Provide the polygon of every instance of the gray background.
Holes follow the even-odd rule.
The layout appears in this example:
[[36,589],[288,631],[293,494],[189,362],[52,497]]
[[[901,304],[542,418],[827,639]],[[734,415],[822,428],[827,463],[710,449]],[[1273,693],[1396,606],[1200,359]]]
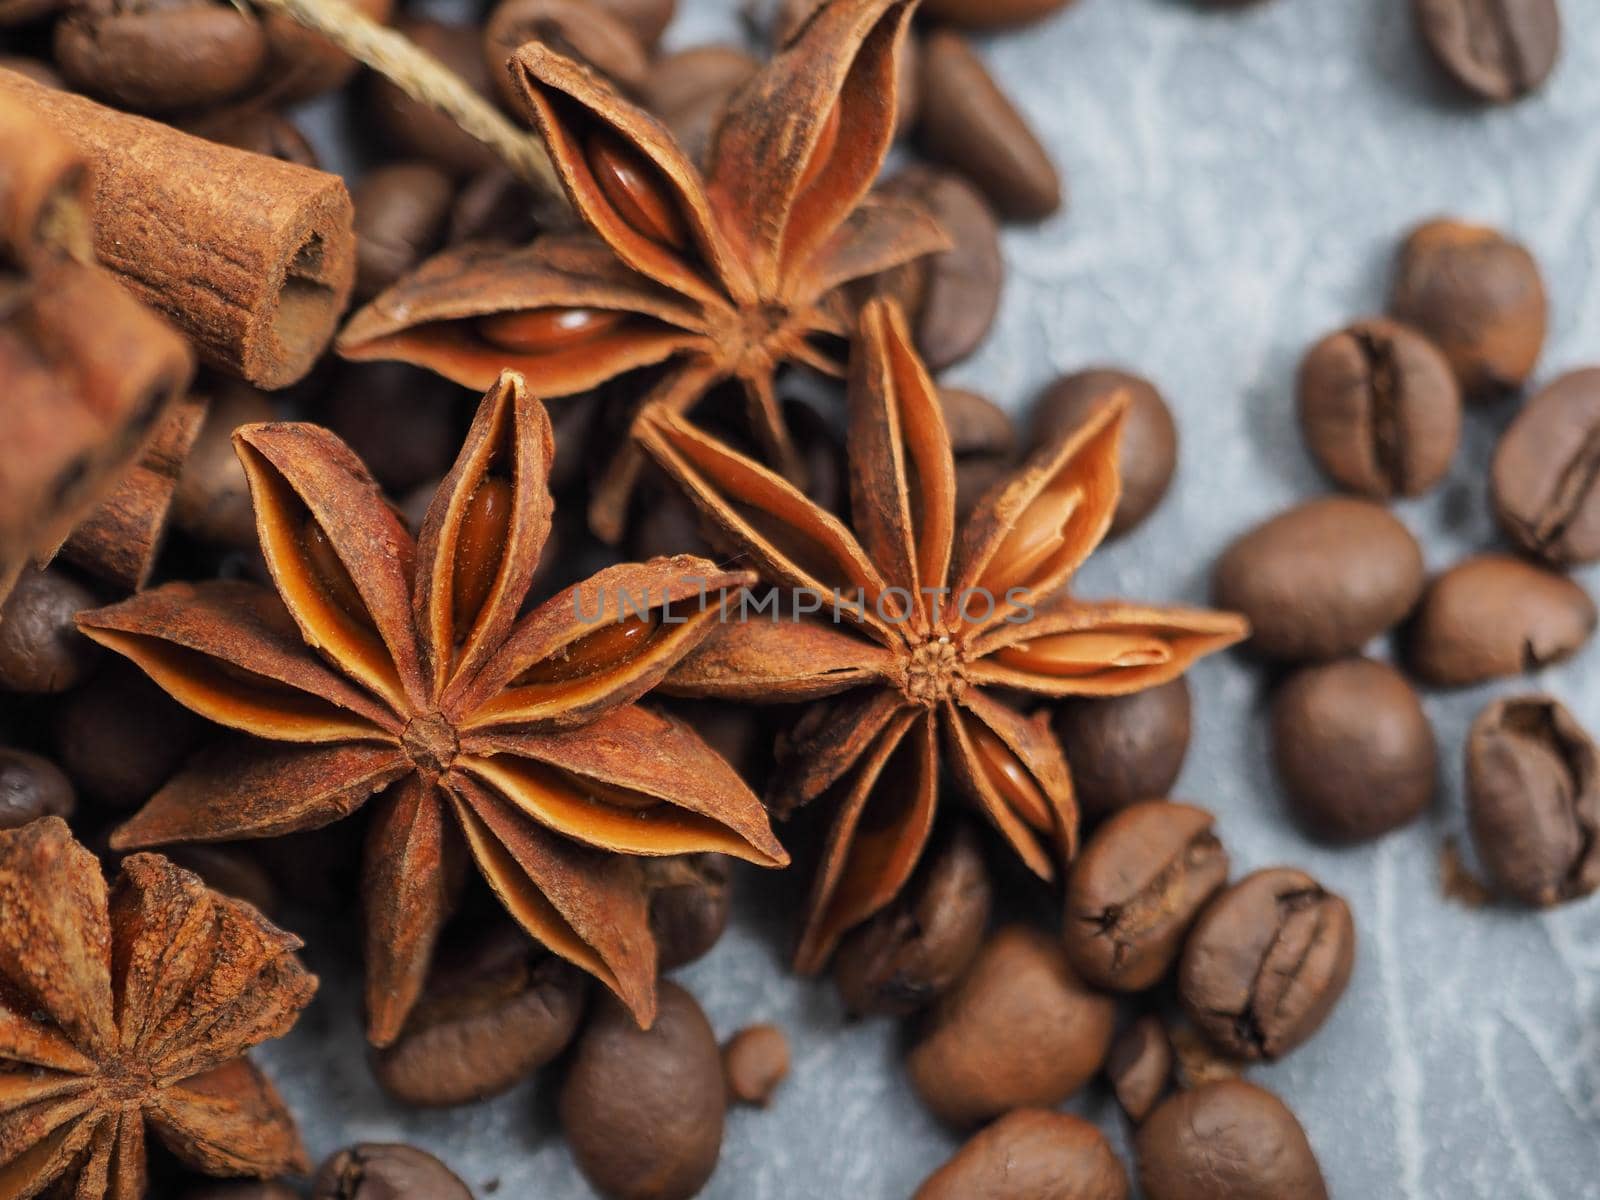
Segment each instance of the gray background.
[[[1053,20],[984,44],[1071,182],[1070,206],[1053,221],[1006,233],[1009,276],[1002,315],[986,350],[950,375],[1017,409],[1053,374],[1101,360],[1134,365],[1164,388],[1183,429],[1182,469],[1169,502],[1133,537],[1098,554],[1083,574],[1081,592],[1200,603],[1214,554],[1249,524],[1323,487],[1301,449],[1292,414],[1292,374],[1303,347],[1334,326],[1382,307],[1390,248],[1415,220],[1447,210],[1496,224],[1529,242],[1547,272],[1554,315],[1539,379],[1600,358],[1600,3],[1565,0],[1566,50],[1542,95],[1506,111],[1465,107],[1433,76],[1415,44],[1403,0],[1272,0],[1246,13],[1206,13],[1177,0],[1084,0]],[[1268,766],[1262,675],[1236,656],[1210,661],[1194,673],[1199,726],[1178,794],[1216,809],[1238,872],[1276,863],[1302,864],[1354,905],[1362,941],[1353,986],[1322,1034],[1286,1062],[1254,1073],[1300,1113],[1336,1197],[1563,1200],[1600,1194],[1599,900],[1544,914],[1467,910],[1440,897],[1440,842],[1463,831],[1459,752],[1465,727],[1492,692],[1546,686],[1600,730],[1599,647],[1568,665],[1501,688],[1429,696],[1446,773],[1430,817],[1377,844],[1340,852],[1315,847],[1287,824]],[[740,921],[708,959],[681,973],[723,1036],[757,1019],[780,1022],[794,1041],[794,1071],[770,1110],[731,1112],[720,1167],[706,1194],[721,1199],[903,1197],[957,1146],[911,1097],[889,1023],[844,1024],[831,986],[794,980],[783,966],[789,928],[768,888],[743,875]],[[439,1152],[482,1194],[557,1200],[590,1194],[553,1129],[550,1076],[490,1104],[441,1113],[410,1113],[384,1101],[362,1062],[353,965],[311,948],[326,991],[293,1037],[261,1052],[304,1122],[314,1155],[354,1139],[406,1138]],[[1473,411],[1455,473],[1431,498],[1401,507],[1436,569],[1494,542],[1483,475],[1504,411]],[[672,43],[742,36],[731,0],[683,0]],[[1077,1100],[1123,1145],[1125,1132],[1101,1096]]]

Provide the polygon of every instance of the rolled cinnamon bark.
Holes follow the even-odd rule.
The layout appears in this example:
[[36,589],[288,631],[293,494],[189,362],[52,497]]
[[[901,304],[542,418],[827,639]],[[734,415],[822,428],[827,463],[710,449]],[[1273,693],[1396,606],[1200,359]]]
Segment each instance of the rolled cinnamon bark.
[[79,96],[42,87],[13,72],[0,70],[0,97],[23,105],[42,127],[68,138],[89,160],[93,184],[94,248],[102,263],[124,281],[133,294],[169,318],[208,363],[267,389],[285,387],[304,376],[332,336],[353,284],[355,245],[351,200],[342,179],[334,175],[206,141],[143,118],[111,110]]
[[41,126],[27,108],[8,97],[0,97],[0,259],[25,272],[41,266],[52,257],[65,256],[87,262],[92,256],[89,210],[89,175],[84,156],[69,140]]

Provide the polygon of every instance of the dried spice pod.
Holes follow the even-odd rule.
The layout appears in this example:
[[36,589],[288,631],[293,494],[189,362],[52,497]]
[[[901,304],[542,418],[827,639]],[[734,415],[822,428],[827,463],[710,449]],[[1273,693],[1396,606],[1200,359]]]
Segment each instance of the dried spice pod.
[[781,815],[828,793],[838,806],[794,961],[802,972],[820,971],[845,933],[889,905],[917,867],[933,825],[941,776],[947,770],[1032,873],[1052,881],[1077,848],[1078,815],[1068,768],[1045,713],[1024,715],[999,694],[1013,691],[1036,697],[1125,694],[1168,682],[1200,657],[1242,639],[1247,627],[1229,614],[1080,601],[1067,584],[1109,527],[1118,494],[1117,439],[1124,407],[1114,402],[1073,435],[1046,447],[956,530],[954,460],[937,389],[912,348],[904,317],[893,304],[876,299],[865,306],[851,363],[849,397],[852,531],[770,471],[706,435],[662,404],[645,409],[635,434],[734,550],[822,619],[729,622],[672,673],[667,686],[680,694],[775,702],[817,701],[785,745],[768,800]]
[[67,137],[89,161],[93,181],[95,251],[136,297],[168,317],[192,341],[204,361],[266,388],[284,387],[302,377],[327,345],[352,288],[355,249],[350,198],[339,177],[194,138],[164,125],[103,107],[76,95],[45,89],[11,72],[0,72],[0,97],[22,104],[41,127]]
[[393,1043],[421,992],[431,954],[455,899],[454,879],[469,855],[508,911],[536,940],[604,982],[646,1026],[654,1014],[656,955],[638,857],[715,850],[771,867],[788,861],[758,801],[732,770],[683,723],[633,703],[713,630],[721,592],[752,579],[688,557],[611,567],[517,618],[550,527],[553,506],[547,485],[553,447],[548,416],[517,375],[508,373],[484,397],[456,463],[437,491],[415,542],[357,457],[327,429],[306,424],[257,424],[234,435],[255,503],[260,544],[278,594],[241,582],[173,583],[78,618],[88,635],[130,658],[183,705],[259,740],[204,751],[111,838],[117,848],[277,835],[327,825],[374,799],[364,867],[369,1038],[379,1046]]
[[109,889],[93,854],[74,841],[64,821],[51,817],[0,835],[0,977],[6,986],[8,1035],[0,1055],[14,1100],[0,1116],[0,1143],[9,1155],[0,1177],[6,1196],[34,1197],[57,1185],[86,1200],[141,1200],[147,1192],[146,1139],[151,1132],[190,1169],[207,1175],[270,1177],[310,1169],[291,1116],[267,1078],[244,1055],[250,1047],[288,1032],[317,987],[294,955],[301,942],[268,923],[252,906],[211,893],[198,877],[153,854],[128,857]]

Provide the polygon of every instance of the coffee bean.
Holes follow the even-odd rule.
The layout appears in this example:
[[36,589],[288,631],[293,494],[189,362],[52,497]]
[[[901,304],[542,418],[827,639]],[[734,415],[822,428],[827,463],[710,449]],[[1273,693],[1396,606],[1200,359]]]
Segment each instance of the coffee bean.
[[1178,435],[1170,410],[1155,387],[1148,380],[1117,368],[1097,367],[1064,376],[1048,387],[1036,402],[1032,426],[1032,445],[1036,447],[1052,442],[1084,424],[1113,394],[1126,393],[1130,402],[1122,430],[1119,460],[1122,489],[1109,534],[1122,535],[1141,523],[1158,506],[1166,493],[1177,465]]
[[758,60],[741,48],[725,45],[701,45],[658,57],[651,65],[642,89],[646,103],[672,131],[680,146],[693,161],[703,162],[713,132],[731,96],[761,68]]
[[442,244],[455,196],[454,183],[445,172],[426,162],[399,162],[379,166],[363,174],[352,189],[357,239],[357,278],[355,290],[358,300],[368,300],[394,283]]
[[211,141],[302,166],[318,168],[320,164],[316,152],[299,128],[281,114],[271,110],[246,108],[223,113],[219,118],[211,118],[183,126],[187,131]]
[[[368,74],[367,108],[378,131],[400,156],[427,159],[457,177],[471,176],[501,166],[497,153],[460,128],[454,120],[411,98],[376,71]],[[424,17],[401,15],[394,23],[394,28],[441,62],[484,98],[491,98],[495,84],[484,60],[481,35],[474,25],[444,23]]]
[[1406,527],[1382,506],[1353,498],[1327,497],[1307,502],[1261,524],[1234,542],[1216,564],[1212,590],[1218,606],[1243,613],[1252,624],[1251,647],[1266,657],[1290,661],[1331,659],[1356,652],[1373,638],[1394,626],[1411,611],[1426,584],[1421,549]]
[[930,157],[962,172],[1006,219],[1038,221],[1059,210],[1062,202],[1061,182],[1048,155],[1027,122],[990,75],[983,62],[963,36],[950,30],[937,30],[927,36],[922,57],[921,110],[917,140]]
[[1363,657],[1301,669],[1282,684],[1273,702],[1272,727],[1276,765],[1296,815],[1315,836],[1334,841],[1358,841],[1378,837],[1417,819],[1429,806],[1437,786],[1437,753],[1433,731],[1414,688],[1393,668]]
[[236,1181],[208,1184],[183,1193],[183,1200],[301,1200],[302,1194],[288,1185],[276,1182]]
[[[300,24],[284,13],[270,12],[263,16],[263,26],[268,45],[269,60],[266,72],[275,102],[281,105],[292,105],[341,88],[353,78],[358,66],[354,59],[322,35]],[[395,8],[395,0],[345,0],[354,10],[380,25],[389,23]]]
[[953,452],[958,459],[970,455],[1008,455],[1014,447],[1015,433],[1011,420],[1007,413],[987,397],[966,389],[946,387],[939,387],[938,398]]
[[1010,1112],[971,1138],[947,1163],[925,1181],[913,1196],[913,1200],[1124,1200],[1130,1195],[1127,1173],[1103,1135],[1093,1124],[1075,1116],[1033,1108],[1023,1108]]
[[1157,1016],[1147,1015],[1137,1019],[1120,1033],[1113,1043],[1104,1068],[1118,1102],[1131,1121],[1137,1124],[1144,1120],[1166,1093],[1173,1073],[1174,1059],[1172,1046],[1163,1023]]
[[580,1169],[597,1192],[615,1200],[686,1200],[699,1192],[714,1171],[720,1153],[725,1117],[725,1089],[718,1046],[711,1028],[694,997],[673,982],[659,984],[657,1019],[648,1031],[639,1029],[630,1013],[609,993],[601,994],[579,1041],[560,1095],[560,1124]]
[[79,633],[73,620],[78,612],[98,605],[91,591],[56,569],[23,569],[0,611],[0,689],[31,694],[59,693],[71,689],[86,679],[101,656],[100,648]]
[[396,1042],[374,1054],[372,1073],[388,1094],[405,1103],[424,1107],[463,1104],[501,1094],[556,1057],[571,1041],[583,1011],[587,977],[576,968],[531,942],[521,929],[502,922],[464,951],[437,964]]
[[259,76],[267,60],[267,44],[261,24],[251,10],[209,0],[74,0],[54,30],[55,63],[74,88],[137,112],[162,112],[213,105],[237,94]]
[[219,382],[202,429],[182,467],[174,497],[172,516],[179,529],[203,541],[241,549],[253,548],[257,542],[254,511],[248,484],[232,442],[233,431],[241,425],[274,420],[276,414],[265,394],[242,382]]
[[200,877],[208,887],[222,894],[251,904],[269,918],[276,918],[279,906],[278,889],[270,874],[252,849],[241,846],[206,844],[163,846],[162,854],[178,865]]
[[924,858],[910,882],[890,906],[847,935],[834,959],[834,976],[848,1011],[856,1015],[907,1015],[941,996],[963,975],[979,951],[992,906],[993,890],[976,834],[968,825],[960,824]]
[[1499,892],[1526,905],[1548,906],[1591,894],[1600,886],[1600,755],[1592,739],[1563,706],[1551,697],[1535,695],[1502,700],[1489,705],[1474,722],[1467,741],[1468,814],[1479,858]]
[[597,8],[602,9],[625,23],[646,50],[654,47],[675,15],[677,0],[589,0]]
[[1492,229],[1442,217],[1420,225],[1407,236],[1399,249],[1390,300],[1390,313],[1431,339],[1450,363],[1467,399],[1495,399],[1525,383],[1536,365],[1546,335],[1548,303],[1539,267],[1527,249]]
[[956,512],[958,521],[965,522],[993,490],[1011,479],[1019,466],[1011,457],[979,456],[958,460],[955,465],[956,485]]
[[1149,1200],[1327,1200],[1328,1191],[1314,1152],[1297,1118],[1275,1095],[1242,1080],[1215,1082],[1174,1095],[1156,1109],[1136,1133],[1138,1177]]
[[[486,241],[513,246],[525,244],[533,239],[539,230],[536,215],[538,202],[527,184],[502,166],[475,174],[457,193],[448,218],[445,242],[452,246],[469,241]],[[574,398],[569,406],[586,407],[580,399]],[[558,437],[558,456],[561,449]]]
[[[59,90],[66,90],[65,80],[52,66],[40,59],[21,55],[0,53],[0,69],[15,72],[43,86]],[[12,10],[5,0],[0,0],[0,28],[7,24],[6,14]]]
[[1421,495],[1445,477],[1460,440],[1462,416],[1460,391],[1447,360],[1427,339],[1405,326],[1383,318],[1371,318],[1335,332],[1313,346],[1301,363],[1298,380],[1299,417],[1307,446],[1327,474],[1343,488],[1378,499]]
[[631,27],[603,7],[585,0],[501,0],[491,12],[484,27],[483,51],[487,71],[498,87],[504,105],[519,112],[523,103],[505,63],[520,46],[529,41],[540,41],[556,51],[590,67],[631,96],[641,95],[649,69],[648,55]]
[[1182,769],[1191,736],[1192,702],[1187,681],[1182,676],[1161,686],[1127,696],[1070,700],[1058,706],[1053,724],[1071,769],[1076,797],[1082,810],[1090,816],[1104,816],[1140,801],[1168,797]]
[[1496,513],[1507,534],[1524,550],[1559,568],[1600,559],[1600,367],[1567,373],[1550,384],[1529,401],[1503,435],[1494,455],[1491,479]]
[[959,982],[938,1001],[907,1061],[911,1082],[920,1099],[938,1118],[956,1127],[975,1126],[1020,1106],[1055,1106],[1084,1086],[1103,1064],[1114,1030],[1116,1006],[1111,998],[1092,990],[1072,971],[1058,942],[1040,930],[1014,925],[996,931]]
[[1186,1014],[1214,1045],[1232,1057],[1248,1060],[1280,1058],[1302,1044],[1319,1029],[1347,987],[1354,961],[1355,931],[1348,905],[1298,868],[1273,868],[1255,872],[1215,898],[1198,919],[1186,942],[1179,970],[1179,994]]
[[1414,0],[1413,8],[1418,29],[1433,58],[1451,79],[1475,98],[1496,103],[1509,103],[1539,89],[1551,72],[1559,55],[1561,36],[1560,13],[1555,0]]
[[764,1107],[768,1105],[774,1092],[788,1074],[790,1066],[790,1053],[787,1039],[782,1030],[774,1025],[764,1024],[745,1028],[733,1036],[723,1050],[723,1069],[729,1095],[739,1103]]
[[16,748],[0,746],[0,829],[15,829],[48,815],[70,820],[77,806],[74,790],[66,775],[50,760]]
[[84,798],[121,809],[144,803],[170,778],[195,746],[200,736],[200,720],[173,700],[141,672],[118,660],[100,672],[92,682],[68,695],[54,713],[53,734],[56,758]]
[[1063,936],[1067,954],[1074,968],[1090,983],[1109,990],[1132,992],[1155,986],[1166,975],[1182,949],[1184,936],[1203,906],[1227,883],[1229,856],[1214,833],[1212,814],[1190,805],[1154,801],[1135,804],[1113,815],[1094,833],[1073,866],[1067,882]]
[[457,409],[462,392],[456,385],[410,364],[395,362],[364,363],[348,362],[338,364],[320,410],[320,420],[348,444],[390,493],[401,493],[421,482],[441,476],[452,464],[458,428]]
[[1041,20],[1071,5],[1075,0],[927,0],[923,7],[925,17],[952,25],[969,29],[994,29],[1022,25]]
[[1427,683],[1446,687],[1463,686],[1537,670],[1575,654],[1594,633],[1597,617],[1595,605],[1585,590],[1574,581],[1507,555],[1489,554],[1468,559],[1438,576],[1427,588],[1408,633],[1408,662],[1415,674]]
[[708,953],[726,929],[731,905],[731,862],[722,854],[702,853],[645,859],[643,865],[650,902],[651,928],[656,940],[659,970],[667,971],[694,961]]
[[364,1143],[340,1151],[323,1164],[313,1184],[313,1200],[472,1200],[471,1191],[444,1163],[425,1151],[405,1144]]

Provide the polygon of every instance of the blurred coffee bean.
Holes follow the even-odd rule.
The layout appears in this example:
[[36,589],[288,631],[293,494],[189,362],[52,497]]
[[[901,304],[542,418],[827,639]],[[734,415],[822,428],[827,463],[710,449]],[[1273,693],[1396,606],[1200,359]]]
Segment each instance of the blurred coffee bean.
[[55,65],[74,88],[121,107],[141,112],[168,112],[217,104],[239,93],[257,78],[266,62],[267,43],[261,24],[251,10],[215,0],[73,0],[54,30]]
[[1453,81],[1476,99],[1497,103],[1510,103],[1538,89],[1550,74],[1560,53],[1561,19],[1556,0],[1412,0],[1418,31],[1436,62]]
[[208,887],[222,894],[251,904],[269,918],[275,919],[280,911],[278,886],[252,848],[241,846],[206,844],[163,846],[162,853],[177,865],[198,875]]
[[[458,177],[475,175],[502,165],[497,153],[461,129],[452,119],[411,98],[374,71],[367,76],[367,109],[379,133],[401,156],[427,159]],[[436,58],[479,94],[492,100],[497,94],[482,51],[482,38],[475,25],[449,24],[427,18],[403,14],[394,21],[394,28]]]
[[641,96],[649,69],[648,55],[631,27],[600,5],[587,0],[499,0],[484,25],[483,48],[486,70],[499,89],[502,103],[513,111],[521,111],[522,101],[505,66],[511,55],[527,41],[540,41],[567,57],[586,64],[630,96]]
[[1434,579],[1424,595],[1408,631],[1408,663],[1419,679],[1437,686],[1464,686],[1533,671],[1570,657],[1588,642],[1596,627],[1597,611],[1588,593],[1571,579],[1507,555],[1485,554],[1464,561]]
[[371,299],[406,274],[442,244],[455,196],[455,183],[443,170],[426,162],[398,162],[377,166],[360,177],[352,189],[357,240],[355,297],[359,300]]
[[1600,368],[1588,368],[1560,376],[1527,403],[1503,435],[1496,450],[1491,475],[1495,510],[1502,527],[1521,548],[1558,568],[1600,559]]
[[1316,836],[1333,841],[1359,841],[1378,837],[1417,819],[1430,805],[1437,786],[1437,753],[1433,730],[1414,689],[1400,673],[1387,665],[1362,657],[1302,669],[1283,683],[1273,700],[1272,727],[1275,763],[1297,818]]
[[965,28],[986,30],[1023,25],[1044,19],[1070,6],[1076,0],[926,0],[923,6],[923,15],[930,19]]
[[1068,700],[1056,708],[1054,727],[1071,768],[1076,798],[1084,813],[1101,817],[1140,801],[1167,798],[1181,771],[1191,737],[1192,703],[1187,681],[1181,676],[1163,685],[1127,696]]
[[246,477],[231,440],[234,430],[243,425],[274,420],[276,412],[264,393],[241,381],[218,381],[203,427],[181,469],[173,501],[173,520],[179,528],[193,537],[212,544],[244,549],[256,546],[257,538],[253,505]]
[[470,946],[437,964],[396,1042],[374,1053],[372,1072],[387,1094],[404,1103],[426,1107],[457,1105],[482,1100],[504,1092],[561,1053],[571,1041],[583,1012],[588,976],[531,941],[521,929],[507,922],[495,925]]
[[1140,524],[1162,502],[1177,467],[1179,438],[1175,422],[1159,391],[1145,378],[1113,367],[1096,367],[1064,376],[1048,387],[1036,402],[1032,423],[1032,448],[1052,443],[1084,424],[1104,402],[1120,391],[1130,400],[1122,431],[1119,458],[1122,490],[1109,533],[1118,537]]
[[1395,321],[1372,317],[1329,335],[1312,347],[1300,364],[1298,380],[1298,414],[1307,446],[1325,472],[1341,487],[1377,499],[1423,494],[1445,478],[1459,443],[1462,419],[1461,392],[1446,358],[1428,339]]
[[1499,893],[1525,904],[1543,907],[1589,895],[1600,885],[1600,753],[1589,735],[1560,703],[1548,696],[1536,695],[1500,700],[1488,706],[1474,722],[1466,744],[1468,815],[1479,858]]
[[1103,1064],[1114,1030],[1116,1006],[1112,998],[1093,991],[1074,974],[1058,941],[1041,931],[1013,924],[996,932],[958,983],[938,1001],[906,1063],[918,1098],[940,1119],[956,1127],[973,1127],[1020,1106],[1054,1107],[1088,1082]]
[[463,393],[456,385],[406,363],[340,363],[319,413],[320,420],[340,436],[359,456],[379,482],[392,493],[401,493],[420,483],[443,475],[451,467],[458,444],[458,401]]
[[730,859],[714,852],[649,858],[642,861],[650,904],[650,922],[657,944],[658,968],[665,972],[704,957],[720,938],[727,925],[731,903],[732,876]]
[[707,538],[703,520],[696,505],[664,479],[640,488],[636,500],[636,515],[630,520],[625,537],[628,559],[641,562],[676,554],[697,554],[708,557],[716,554]]
[[685,1200],[699,1193],[714,1170],[720,1153],[725,1117],[725,1090],[719,1049],[710,1024],[692,995],[671,981],[660,982],[656,1018],[650,1030],[641,1030],[628,1010],[608,992],[598,992],[594,1010],[579,1039],[560,1096],[560,1122],[571,1152],[591,1186],[610,1200]]
[[588,483],[592,457],[590,449],[596,435],[600,405],[594,396],[586,394],[567,398],[550,406],[550,415],[556,446],[549,484],[552,491],[558,494],[580,489]]
[[766,1107],[777,1088],[787,1076],[790,1068],[790,1054],[787,1038],[779,1027],[769,1024],[761,1024],[742,1029],[731,1038],[723,1050],[723,1069],[728,1093],[733,1099],[742,1104]]
[[513,245],[522,245],[532,240],[538,232],[538,223],[535,217],[537,202],[526,183],[502,166],[474,175],[457,193],[450,212],[445,240],[450,246],[469,241],[489,241]]
[[1243,613],[1252,623],[1251,648],[1268,657],[1288,661],[1325,660],[1357,652],[1373,638],[1395,626],[1413,609],[1426,583],[1421,549],[1408,529],[1383,506],[1364,500],[1335,496],[1308,501],[1261,524],[1233,542],[1218,561],[1213,575],[1213,595],[1218,607]]
[[1212,1083],[1173,1095],[1155,1110],[1136,1133],[1138,1178],[1149,1200],[1328,1200],[1329,1194],[1314,1153],[1298,1120],[1275,1095],[1239,1079]]
[[[354,77],[359,64],[325,37],[303,26],[284,13],[268,12],[262,18],[269,58],[264,87],[278,105],[292,105],[343,87]],[[395,8],[395,0],[345,0],[351,8],[380,25],[389,23]]]
[[313,1183],[313,1200],[472,1200],[472,1194],[465,1184],[438,1159],[422,1150],[403,1144],[364,1143],[340,1151],[323,1164]]
[[244,107],[208,114],[198,120],[183,122],[180,127],[185,131],[213,142],[303,166],[316,168],[320,165],[315,151],[303,134],[290,120],[272,109]]
[[1031,1107],[1014,1110],[974,1136],[943,1166],[923,1183],[911,1200],[1126,1200],[1129,1194],[1128,1174],[1101,1132],[1093,1124],[1075,1116]]
[[200,735],[200,719],[179,705],[139,670],[120,660],[108,664],[91,682],[65,697],[54,714],[53,733],[56,758],[84,798],[117,809],[143,804],[171,777],[196,745]]
[[66,691],[83,683],[102,654],[99,647],[78,632],[73,618],[80,611],[98,606],[98,601],[89,590],[59,570],[24,568],[0,611],[0,690],[31,694],[46,694]]
[[1495,399],[1526,382],[1536,364],[1546,336],[1548,304],[1539,266],[1527,249],[1493,229],[1442,217],[1420,225],[1407,236],[1398,251],[1389,307],[1394,316],[1430,338],[1450,363],[1467,399]]
[[1277,1059],[1292,1051],[1316,1033],[1344,993],[1353,968],[1356,936],[1350,909],[1343,899],[1323,889],[1311,876],[1295,868],[1273,868],[1254,872],[1210,902],[1188,935],[1179,969],[1179,996],[1187,1016],[1214,1045],[1230,1056],[1242,1060]]
[[631,30],[644,49],[648,51],[654,47],[675,15],[677,0],[588,0],[596,7],[623,21]]
[[821,508],[839,515],[846,513],[849,498],[849,476],[844,441],[816,408],[809,404],[792,399],[783,401],[782,414],[800,457],[806,478],[806,494]]
[[955,463],[956,489],[956,513],[958,521],[964,522],[990,492],[1010,479],[1017,471],[1018,465],[1011,456],[1001,457],[985,455],[960,459]]
[[735,46],[713,44],[696,46],[658,57],[651,65],[643,85],[643,97],[648,107],[667,125],[688,157],[698,163],[703,162],[712,134],[731,96],[760,68],[760,61],[744,50]]
[[0,829],[15,829],[45,816],[56,816],[69,821],[75,814],[76,800],[72,785],[64,773],[50,760],[16,748],[0,746]]
[[953,452],[958,459],[968,455],[1007,455],[1012,451],[1015,441],[1015,432],[1009,415],[987,397],[966,389],[940,386],[938,397]]
[[980,950],[992,906],[993,890],[976,833],[967,824],[959,824],[922,860],[911,880],[891,904],[851,932],[842,943],[833,961],[834,978],[850,1014],[904,1016],[924,1007],[946,992],[965,972]]
[[238,1181],[219,1181],[184,1192],[181,1200],[302,1200],[302,1193],[286,1184],[278,1182]]
[[[67,84],[60,74],[48,63],[40,59],[16,54],[0,53],[0,69],[15,72],[45,87],[64,90]],[[4,0],[0,0],[0,28],[7,24],[7,13],[13,10]],[[57,0],[48,0],[53,7]]]
[[1214,816],[1199,807],[1162,801],[1136,803],[1110,817],[1090,838],[1073,866],[1067,881],[1063,938],[1067,956],[1075,970],[1089,983],[1112,991],[1135,992],[1152,987],[1165,977],[1181,952],[1185,935],[1206,903],[1227,884],[1229,856],[1214,832]]
[[917,133],[918,143],[929,156],[964,173],[1006,219],[1036,221],[1055,213],[1062,204],[1061,182],[1049,156],[1026,121],[991,76],[983,62],[963,36],[947,29],[929,33],[922,52],[921,109]]
[[[0,0],[0,29],[29,24],[59,11],[63,6],[63,0]],[[14,69],[8,66],[0,69]]]
[[1114,1040],[1105,1065],[1105,1072],[1117,1101],[1134,1125],[1143,1121],[1167,1091],[1173,1074],[1174,1058],[1172,1046],[1164,1024],[1158,1016],[1144,1015],[1126,1027]]

